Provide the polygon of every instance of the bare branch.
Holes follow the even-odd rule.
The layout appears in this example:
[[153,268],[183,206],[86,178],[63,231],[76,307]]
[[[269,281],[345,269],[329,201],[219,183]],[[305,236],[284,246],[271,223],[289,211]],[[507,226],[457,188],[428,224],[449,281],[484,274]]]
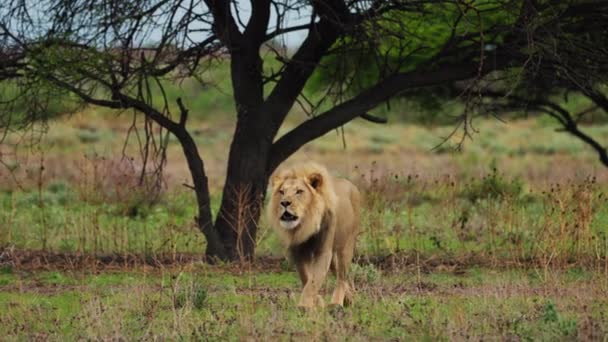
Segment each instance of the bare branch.
[[281,35],[287,34],[288,33],[312,29],[313,25],[311,24],[303,24],[301,25],[293,26],[285,28],[279,28],[265,36],[264,41],[268,41],[273,39]]

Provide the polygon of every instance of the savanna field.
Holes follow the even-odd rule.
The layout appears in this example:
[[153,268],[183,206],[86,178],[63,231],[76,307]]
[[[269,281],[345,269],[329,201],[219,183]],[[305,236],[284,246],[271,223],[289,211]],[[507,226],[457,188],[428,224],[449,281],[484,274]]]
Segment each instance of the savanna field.
[[[363,193],[362,229],[351,275],[357,289],[353,306],[302,313],[295,305],[301,288],[293,266],[285,260],[282,246],[263,218],[260,224],[255,262],[212,265],[202,261],[206,242],[194,224],[195,201],[186,164],[177,142],[170,141],[160,191],[147,178],[140,187],[137,132],[125,143],[131,122],[129,116],[112,116],[87,107],[84,112],[50,122],[48,133],[39,135],[38,130],[10,135],[0,147],[3,156],[0,177],[0,340],[156,339],[169,340],[606,340],[608,329],[608,173],[588,147],[557,129],[549,119],[541,117],[501,121],[492,118],[475,120],[476,133],[458,151],[451,148],[459,136],[438,147],[454,125],[420,125],[395,121],[381,126],[358,120],[302,148],[290,160],[316,160],[326,165],[334,174],[352,179]],[[219,203],[233,123],[221,115],[194,119],[189,124],[206,164],[215,211]],[[583,128],[599,141],[608,141],[608,124],[597,124]],[[328,298],[334,281],[331,275],[322,293]],[[27,145],[33,137],[40,141]]]

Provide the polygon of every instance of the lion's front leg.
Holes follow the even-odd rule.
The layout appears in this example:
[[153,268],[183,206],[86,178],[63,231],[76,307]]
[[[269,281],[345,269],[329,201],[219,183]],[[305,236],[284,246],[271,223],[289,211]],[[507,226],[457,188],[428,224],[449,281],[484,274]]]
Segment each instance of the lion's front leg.
[[342,250],[338,251],[335,255],[336,275],[336,287],[332,296],[331,305],[341,306],[351,304],[353,295],[351,287],[347,278],[347,273],[353,258],[355,242],[355,236],[351,237]]
[[299,270],[302,278],[307,280],[304,286],[298,305],[299,307],[308,308],[312,308],[316,306],[324,307],[324,302],[322,298],[318,293],[326,277],[331,261],[331,250],[330,250],[312,259],[308,265],[300,265]]

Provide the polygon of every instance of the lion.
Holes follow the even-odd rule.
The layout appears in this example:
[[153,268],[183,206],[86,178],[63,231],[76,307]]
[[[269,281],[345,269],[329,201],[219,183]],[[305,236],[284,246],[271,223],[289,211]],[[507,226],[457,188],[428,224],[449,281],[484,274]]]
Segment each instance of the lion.
[[348,180],[331,177],[325,167],[315,163],[305,163],[285,168],[275,173],[271,179],[272,192],[268,210],[269,221],[287,248],[288,254],[295,266],[303,287],[298,306],[309,309],[317,306],[324,307],[324,301],[318,293],[330,267],[337,278],[336,286],[331,299],[331,306],[342,306],[350,304],[353,298],[353,291],[347,279],[347,273],[352,260],[360,224],[360,194],[356,186]]

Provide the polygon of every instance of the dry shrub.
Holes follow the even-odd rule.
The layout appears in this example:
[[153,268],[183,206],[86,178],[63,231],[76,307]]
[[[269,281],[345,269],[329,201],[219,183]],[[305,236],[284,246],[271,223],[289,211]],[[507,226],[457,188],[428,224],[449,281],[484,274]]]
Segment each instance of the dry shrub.
[[558,184],[551,185],[548,191],[543,192],[543,216],[540,222],[540,227],[533,252],[543,263],[547,267],[551,265],[562,266],[567,263],[588,260],[592,255],[601,260],[606,257],[606,237],[603,231],[594,228],[594,222],[599,216],[600,212],[606,208],[608,203],[605,195],[598,188],[596,178],[588,178],[582,182],[568,182],[564,185]]
[[372,209],[376,208],[400,210],[406,207],[414,207],[426,202],[436,202],[435,198],[431,196],[429,191],[431,187],[435,189],[439,183],[436,179],[434,183],[429,183],[429,181],[421,179],[420,175],[404,174],[396,172],[391,172],[381,167],[375,161],[367,171],[355,166],[356,176],[355,182],[363,195],[364,207]]
[[[431,196],[431,189],[434,195],[439,194],[448,187],[438,181],[431,182],[420,179],[420,175],[405,175],[398,173],[390,172],[373,162],[367,171],[357,167],[355,171],[357,175],[355,182],[362,193],[363,201],[363,212],[362,217],[365,236],[362,243],[368,242],[374,254],[379,254],[399,252],[402,248],[400,242],[405,234],[411,234],[416,230],[412,221],[414,208],[426,202],[438,202],[437,198]],[[392,220],[386,218],[399,216],[406,219]],[[454,184],[448,181],[444,184]]]
[[[384,251],[386,242],[384,238],[386,230],[391,228],[386,226],[384,218],[387,212],[397,212],[404,203],[405,194],[409,190],[410,185],[403,182],[397,174],[391,174],[382,170],[378,171],[378,165],[374,162],[367,173],[356,166],[356,170],[359,174],[355,181],[362,194],[363,200],[362,207],[364,208],[362,217],[365,237],[369,242],[374,253],[378,254]],[[395,228],[397,235],[402,232],[401,226]],[[394,240],[398,242],[399,236]],[[393,249],[399,249],[398,245]]]
[[110,159],[103,157],[92,156],[84,158],[77,166],[80,172],[79,177],[76,181],[77,193],[82,201],[93,204],[108,204],[115,205],[123,215],[136,216],[142,213],[142,209],[157,203],[165,189],[166,182],[159,173],[147,170],[142,173],[142,167],[129,158]]
[[355,283],[361,285],[365,284],[369,284],[373,285],[381,280],[382,272],[374,264],[368,263],[353,263],[351,267],[350,273],[352,278]]
[[[234,247],[235,254],[240,262],[244,264],[250,261],[249,255],[249,251],[253,246],[257,246],[270,229],[267,223],[260,224],[256,218],[264,215],[260,214],[261,207],[258,205],[260,198],[253,197],[253,189],[251,185],[247,184],[240,184],[227,190],[233,193],[226,198],[230,201],[230,206],[237,209],[233,212],[227,211],[218,212],[218,218],[225,220],[235,237],[236,244]],[[250,229],[255,224],[255,230]]]

